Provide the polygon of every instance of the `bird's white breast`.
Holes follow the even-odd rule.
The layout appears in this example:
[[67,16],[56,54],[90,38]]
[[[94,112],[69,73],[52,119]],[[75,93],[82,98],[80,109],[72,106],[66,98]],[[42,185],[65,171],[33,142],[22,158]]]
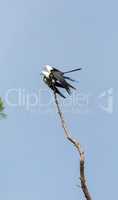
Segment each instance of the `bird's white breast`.
[[42,71],[42,74],[47,78],[49,78],[49,74],[50,76],[49,72],[45,71]]

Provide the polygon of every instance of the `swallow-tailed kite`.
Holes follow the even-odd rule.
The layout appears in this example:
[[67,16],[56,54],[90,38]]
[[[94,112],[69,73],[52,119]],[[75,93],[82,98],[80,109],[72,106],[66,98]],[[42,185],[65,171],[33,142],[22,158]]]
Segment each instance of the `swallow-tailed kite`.
[[71,85],[71,84],[66,81],[68,80],[73,82],[76,81],[67,76],[65,76],[65,74],[81,70],[83,68],[79,68],[69,71],[63,72],[57,69],[56,68],[49,65],[46,65],[45,68],[46,71],[42,71],[43,77],[44,75],[43,79],[44,81],[51,89],[62,97],[65,98],[65,97],[58,89],[58,87],[61,88],[65,89],[68,93],[69,94],[71,94],[71,88],[73,89],[77,89]]

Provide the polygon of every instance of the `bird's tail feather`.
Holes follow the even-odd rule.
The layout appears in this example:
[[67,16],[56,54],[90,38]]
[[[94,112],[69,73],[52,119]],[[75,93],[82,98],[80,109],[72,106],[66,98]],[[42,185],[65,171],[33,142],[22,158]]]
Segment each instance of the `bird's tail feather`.
[[74,82],[79,83],[79,81],[69,78],[71,77],[64,76],[64,78],[70,81]]
[[70,84],[68,83],[67,82],[68,86],[69,87],[76,90],[76,88]]
[[69,78],[71,77],[63,76],[64,78],[73,82],[76,80]]
[[66,97],[59,91],[57,92],[58,94],[59,95],[65,99]]
[[64,98],[66,98],[56,87],[56,91],[55,92],[59,95]]
[[64,72],[64,74],[65,74],[77,71],[81,70],[83,68],[78,68],[76,69]]

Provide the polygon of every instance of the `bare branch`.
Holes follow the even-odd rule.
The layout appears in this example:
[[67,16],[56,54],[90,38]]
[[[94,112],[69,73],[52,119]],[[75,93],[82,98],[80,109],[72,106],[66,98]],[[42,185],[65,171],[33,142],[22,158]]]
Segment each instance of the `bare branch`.
[[64,129],[64,133],[67,140],[73,144],[76,148],[76,149],[78,152],[80,156],[80,174],[81,188],[86,199],[87,200],[92,200],[91,196],[89,192],[85,176],[85,157],[84,153],[81,149],[81,147],[80,142],[74,139],[71,135],[71,134],[68,129],[65,121],[64,118],[63,114],[60,108],[56,93],[54,91],[54,95],[55,103],[57,107],[58,112],[61,122],[62,128]]

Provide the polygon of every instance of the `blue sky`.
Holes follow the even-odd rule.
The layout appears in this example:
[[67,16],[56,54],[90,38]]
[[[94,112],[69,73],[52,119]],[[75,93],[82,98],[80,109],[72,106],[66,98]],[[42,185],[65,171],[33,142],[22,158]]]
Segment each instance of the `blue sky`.
[[[0,121],[0,131],[0,199],[5,200],[29,200],[38,199],[45,200],[49,199],[53,200],[66,199],[70,200],[75,199],[83,199],[81,191],[76,185],[80,184],[79,179],[79,160],[76,152],[72,147],[64,138],[58,117],[52,101],[53,98],[41,79],[40,74],[44,64],[48,64],[53,65],[65,70],[70,69],[76,66],[83,66],[83,70],[73,75],[80,83],[75,85],[78,89],[75,95],[80,103],[75,104],[71,102],[74,97],[65,100],[64,105],[65,117],[74,136],[79,139],[86,153],[86,174],[88,179],[89,187],[94,200],[105,199],[109,200],[117,198],[117,170],[118,166],[117,153],[118,138],[116,130],[117,116],[117,86],[118,82],[117,75],[118,71],[117,68],[118,62],[117,58],[118,46],[118,28],[117,24],[118,14],[117,9],[118,5],[117,1],[92,1],[84,1],[76,0],[72,1],[62,0],[58,1],[50,0],[19,1],[11,0],[12,1],[5,0],[1,2],[0,11],[0,23],[1,27],[0,36],[0,67],[1,71],[0,76],[0,96],[4,97],[6,107],[7,119]],[[14,91],[9,96],[9,100],[12,104],[17,103],[18,99],[19,89],[21,92],[21,96],[30,99],[30,108],[25,104],[14,106],[9,104],[7,100],[7,95],[10,90]],[[33,105],[37,96],[39,101],[37,106]]]

